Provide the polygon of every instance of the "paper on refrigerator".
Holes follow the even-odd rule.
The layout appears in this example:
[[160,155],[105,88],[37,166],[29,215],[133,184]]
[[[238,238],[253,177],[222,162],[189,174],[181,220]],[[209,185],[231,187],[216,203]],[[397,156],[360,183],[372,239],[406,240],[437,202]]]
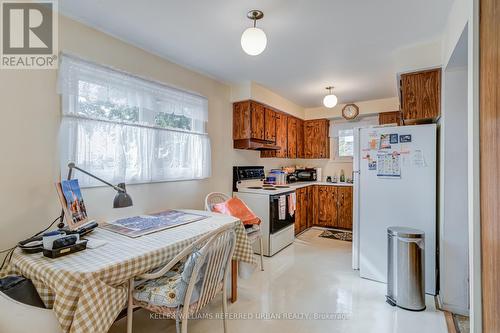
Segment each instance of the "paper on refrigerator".
[[401,176],[401,171],[400,154],[395,151],[391,153],[389,152],[377,152],[377,177],[400,178]]
[[422,168],[427,166],[425,160],[424,154],[422,150],[421,149],[417,149],[413,151],[412,158],[412,164],[413,166],[418,168]]

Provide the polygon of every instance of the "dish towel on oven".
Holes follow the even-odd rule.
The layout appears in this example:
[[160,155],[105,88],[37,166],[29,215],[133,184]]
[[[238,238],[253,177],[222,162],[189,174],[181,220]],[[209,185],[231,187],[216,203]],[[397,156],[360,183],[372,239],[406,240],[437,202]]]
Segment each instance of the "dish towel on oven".
[[280,195],[278,202],[278,206],[279,220],[285,220],[286,218],[286,195],[282,195],[281,197]]
[[291,193],[288,197],[288,211],[291,216],[294,216],[294,214],[296,210],[296,195],[295,193]]

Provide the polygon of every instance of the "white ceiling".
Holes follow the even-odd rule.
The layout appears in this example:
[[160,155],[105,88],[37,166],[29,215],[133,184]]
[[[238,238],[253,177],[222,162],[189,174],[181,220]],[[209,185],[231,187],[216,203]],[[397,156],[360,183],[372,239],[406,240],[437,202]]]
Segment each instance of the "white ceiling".
[[[62,13],[98,29],[178,63],[228,83],[240,83],[246,81],[254,81],[269,88],[304,107],[320,106],[327,85],[334,85],[340,102],[360,101],[394,96],[396,80],[395,51],[400,48],[438,39],[443,32],[448,13],[454,0],[272,0],[151,0],[147,1],[115,0],[60,0],[59,6]],[[267,49],[260,55],[255,57],[247,56],[240,47],[240,34],[252,24],[245,15],[251,8],[264,10],[265,17],[256,24],[266,32],[268,39]]]

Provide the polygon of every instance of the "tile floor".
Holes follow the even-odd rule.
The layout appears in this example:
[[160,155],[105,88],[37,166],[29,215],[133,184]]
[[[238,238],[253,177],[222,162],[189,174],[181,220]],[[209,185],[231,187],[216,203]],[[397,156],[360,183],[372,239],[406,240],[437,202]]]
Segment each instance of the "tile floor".
[[[239,280],[239,298],[237,302],[229,305],[229,312],[237,316],[250,316],[254,319],[233,319],[228,322],[228,331],[232,333],[256,332],[261,333],[271,332],[304,333],[316,332],[413,333],[447,333],[444,315],[435,309],[433,297],[427,296],[427,310],[423,312],[411,312],[392,307],[385,303],[385,284],[375,282],[359,278],[358,273],[351,269],[351,243],[332,239],[318,237],[322,230],[310,229],[298,237],[293,244],[271,258],[265,258],[265,272],[258,271],[248,280]],[[175,321],[150,319],[148,312],[142,310],[134,312],[134,333],[175,332]],[[191,320],[188,325],[189,333],[223,332],[222,321],[218,319]],[[111,327],[110,333],[125,332],[126,320],[122,319]],[[219,312],[221,308],[221,302],[218,298],[206,310],[207,314]],[[305,319],[301,316],[323,315],[321,320]],[[269,316],[265,319],[256,319],[256,316]],[[270,316],[282,316],[280,320]]]

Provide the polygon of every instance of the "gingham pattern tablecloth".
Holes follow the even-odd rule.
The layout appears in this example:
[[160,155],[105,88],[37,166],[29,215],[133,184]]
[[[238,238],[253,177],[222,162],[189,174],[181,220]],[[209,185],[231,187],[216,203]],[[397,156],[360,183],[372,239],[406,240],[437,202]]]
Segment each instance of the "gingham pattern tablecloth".
[[64,332],[79,333],[106,333],[118,315],[126,307],[127,293],[127,281],[132,277],[145,273],[166,263],[188,245],[201,236],[222,226],[230,223],[234,223],[237,240],[233,259],[256,265],[255,257],[242,223],[233,217],[205,212],[189,210],[188,212],[210,216],[206,219],[137,238],[131,238],[98,228],[86,238],[90,240],[105,240],[107,244],[95,249],[91,249],[56,259],[45,258],[41,253],[28,255],[16,250],[5,273],[22,275],[32,280],[45,304],[54,310]]

